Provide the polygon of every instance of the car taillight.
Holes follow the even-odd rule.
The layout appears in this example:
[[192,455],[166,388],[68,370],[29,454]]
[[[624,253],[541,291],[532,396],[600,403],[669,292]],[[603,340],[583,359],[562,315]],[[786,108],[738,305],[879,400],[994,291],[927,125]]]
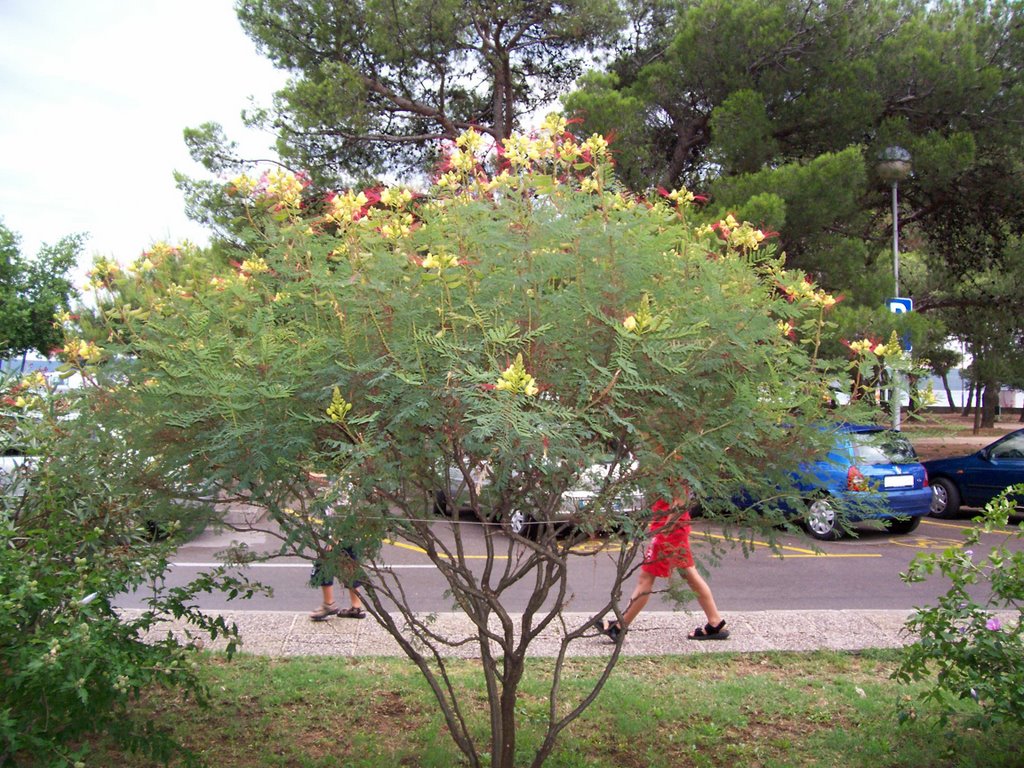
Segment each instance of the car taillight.
[[851,491],[863,491],[867,490],[867,483],[865,477],[856,466],[850,466],[847,475],[847,489]]
[[921,468],[924,474],[924,478],[923,481],[922,488],[927,487],[929,487],[929,483],[928,476],[926,469]]

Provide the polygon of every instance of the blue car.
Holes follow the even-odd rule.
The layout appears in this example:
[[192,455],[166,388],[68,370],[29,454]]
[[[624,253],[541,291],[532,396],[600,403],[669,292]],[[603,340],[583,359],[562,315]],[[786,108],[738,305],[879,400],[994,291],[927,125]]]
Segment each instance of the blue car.
[[843,520],[851,523],[871,519],[882,519],[893,533],[909,533],[917,528],[922,517],[930,513],[932,505],[932,489],[929,485],[929,476],[910,443],[902,433],[878,426],[842,424],[835,429],[833,446],[825,458],[804,465],[794,477],[794,488],[806,501],[806,509],[799,512],[810,535],[819,540],[835,540],[843,534]]
[[[957,517],[961,507],[982,507],[1010,485],[1024,483],[1024,428],[1010,433],[975,453],[967,456],[932,460],[924,462],[934,487],[934,499],[931,510],[933,516],[941,518]],[[1024,500],[1018,498],[1018,503],[1024,504]]]

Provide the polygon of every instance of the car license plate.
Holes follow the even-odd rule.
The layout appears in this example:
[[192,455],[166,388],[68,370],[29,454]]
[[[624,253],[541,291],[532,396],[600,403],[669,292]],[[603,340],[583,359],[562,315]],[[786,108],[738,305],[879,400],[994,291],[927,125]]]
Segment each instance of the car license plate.
[[883,484],[883,488],[909,488],[914,486],[914,477],[911,475],[893,475],[884,477]]

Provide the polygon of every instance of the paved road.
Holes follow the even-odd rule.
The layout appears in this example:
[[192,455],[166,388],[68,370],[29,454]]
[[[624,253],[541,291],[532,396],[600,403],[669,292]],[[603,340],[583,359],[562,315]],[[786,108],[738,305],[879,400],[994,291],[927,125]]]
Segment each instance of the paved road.
[[[656,597],[627,634],[623,654],[651,654],[732,651],[846,649],[897,647],[911,641],[903,626],[913,607],[931,603],[946,587],[938,577],[925,584],[905,585],[898,577],[916,553],[959,545],[968,520],[944,521],[925,519],[915,533],[902,536],[862,529],[858,538],[822,544],[800,536],[782,536],[777,552],[757,541],[746,555],[736,549],[728,550],[711,570],[709,580],[733,634],[723,643],[696,643],[686,640],[686,632],[702,620],[692,604],[682,610]],[[206,597],[201,606],[238,622],[247,652],[272,655],[401,655],[397,645],[374,620],[309,622],[306,612],[318,602],[318,593],[306,586],[310,563],[292,557],[249,567],[250,575],[274,587],[274,597],[229,604],[218,596]],[[436,613],[432,618],[447,635],[472,638],[476,632],[464,614],[451,611],[450,601],[444,597],[446,585],[423,554],[396,541],[383,547],[381,561],[402,577],[421,613]],[[181,550],[167,583],[179,583],[216,563],[216,553],[238,539],[259,550],[270,547],[270,539],[262,533],[233,534],[208,531]],[[575,612],[565,615],[570,628],[591,618],[593,607],[606,601],[612,570],[606,554],[584,559],[571,575]],[[719,528],[697,520],[693,544],[699,561],[707,562],[716,543],[721,543]],[[572,645],[572,655],[605,655],[611,650],[606,638],[594,633]],[[943,439],[942,454],[968,453],[992,441],[988,438]],[[560,637],[556,627],[531,646],[533,656],[557,654]],[[465,537],[482,552],[483,528],[467,522]],[[475,655],[474,642],[451,649],[451,655]],[[142,603],[137,595],[120,601],[129,613]],[[173,625],[154,629],[156,634],[183,629]],[[920,453],[936,453],[934,446],[919,446]],[[609,546],[609,542],[594,541],[590,547]],[[1004,538],[995,535],[988,544]],[[1017,618],[1004,613],[1006,621]]]
[[[716,563],[713,551],[724,546],[719,527],[703,521],[695,521],[693,541],[697,561],[708,566],[708,578],[721,608],[734,611],[769,610],[904,610],[928,603],[945,590],[945,583],[937,577],[923,584],[906,585],[898,577],[917,553],[960,545],[968,520],[945,521],[925,519],[913,534],[901,535],[861,528],[858,537],[825,543],[794,535],[781,536],[777,553],[757,539],[746,556],[738,547],[726,548]],[[308,587],[309,562],[296,558],[283,558],[250,566],[247,575],[273,587],[274,597],[256,597],[243,606],[217,595],[200,597],[203,608],[296,611],[306,611],[318,604],[319,592]],[[426,612],[452,610],[452,599],[445,597],[447,585],[423,553],[399,541],[385,544],[380,557],[381,564],[400,576],[414,605]],[[614,571],[611,552],[617,545],[613,538],[588,542],[580,548],[596,550],[596,556],[579,558],[569,573],[575,610],[589,611],[606,602]],[[179,552],[167,584],[175,585],[216,564],[216,553],[239,539],[255,549],[270,549],[273,539],[261,533],[206,532]],[[479,524],[463,520],[462,533],[471,556],[482,557],[484,531]],[[656,596],[649,610],[675,610],[674,603]],[[142,594],[119,601],[123,607],[140,607]],[[512,594],[511,608],[528,597],[525,585],[518,595]]]

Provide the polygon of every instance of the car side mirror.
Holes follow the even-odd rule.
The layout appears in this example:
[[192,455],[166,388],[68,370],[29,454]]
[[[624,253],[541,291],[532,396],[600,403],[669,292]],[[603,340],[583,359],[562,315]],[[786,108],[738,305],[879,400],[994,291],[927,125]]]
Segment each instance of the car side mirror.
[[981,459],[985,461],[991,461],[991,454],[990,449],[986,448],[981,450],[978,454]]

